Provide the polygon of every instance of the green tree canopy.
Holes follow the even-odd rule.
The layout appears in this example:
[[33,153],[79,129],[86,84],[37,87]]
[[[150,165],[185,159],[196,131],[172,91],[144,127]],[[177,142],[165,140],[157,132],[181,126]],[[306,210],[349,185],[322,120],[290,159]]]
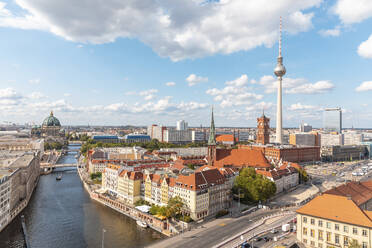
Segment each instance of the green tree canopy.
[[266,178],[261,175],[257,174],[254,168],[243,168],[239,174],[236,178],[234,182],[233,192],[236,194],[240,194],[239,196],[243,202],[252,202],[265,201],[274,195],[276,191],[276,187],[275,183]]

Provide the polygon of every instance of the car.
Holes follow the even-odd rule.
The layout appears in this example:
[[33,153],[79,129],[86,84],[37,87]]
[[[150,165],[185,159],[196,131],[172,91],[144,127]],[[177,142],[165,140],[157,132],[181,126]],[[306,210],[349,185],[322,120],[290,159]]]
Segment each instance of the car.
[[270,232],[273,234],[277,233],[279,231],[275,229],[272,229]]
[[268,242],[272,240],[272,238],[270,237],[265,237],[262,239],[266,242]]
[[241,248],[250,248],[251,246],[246,240],[245,242],[241,244]]

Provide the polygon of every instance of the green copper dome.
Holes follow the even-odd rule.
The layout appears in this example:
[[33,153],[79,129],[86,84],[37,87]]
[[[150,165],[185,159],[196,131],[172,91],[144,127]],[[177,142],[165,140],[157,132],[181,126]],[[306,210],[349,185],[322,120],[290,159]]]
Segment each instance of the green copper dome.
[[43,122],[43,125],[41,126],[46,126],[50,127],[55,126],[61,126],[60,122],[57,118],[53,116],[53,112],[52,110],[50,116],[46,118]]

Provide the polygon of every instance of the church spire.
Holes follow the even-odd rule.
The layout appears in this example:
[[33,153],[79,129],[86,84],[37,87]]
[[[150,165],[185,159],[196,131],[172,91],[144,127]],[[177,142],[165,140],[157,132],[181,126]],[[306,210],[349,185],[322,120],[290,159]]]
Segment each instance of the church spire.
[[214,116],[213,111],[213,107],[212,105],[211,121],[210,129],[209,134],[208,145],[216,145],[215,131]]

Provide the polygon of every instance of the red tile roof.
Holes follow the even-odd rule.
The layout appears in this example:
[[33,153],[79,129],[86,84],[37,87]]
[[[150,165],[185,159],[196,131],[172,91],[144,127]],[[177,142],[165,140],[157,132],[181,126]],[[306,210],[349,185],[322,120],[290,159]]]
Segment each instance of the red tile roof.
[[176,186],[188,189],[193,191],[202,189],[210,187],[211,185],[222,184],[226,181],[225,180],[224,176],[220,173],[218,169],[212,169],[210,170],[202,171],[191,174],[186,176],[184,175],[180,175],[176,180]]
[[272,167],[272,166],[260,150],[240,149],[216,149],[216,160],[214,161],[214,165],[220,167],[228,166],[241,167],[248,167],[263,168],[268,169]]
[[324,192],[326,194],[338,195],[343,196],[350,196],[353,201],[359,206],[368,201],[372,198],[372,190],[371,185],[372,181],[368,181],[366,182],[349,182],[345,184],[341,185],[337,187]]
[[223,134],[221,135],[217,135],[216,138],[216,142],[234,142],[234,136],[230,134]]

